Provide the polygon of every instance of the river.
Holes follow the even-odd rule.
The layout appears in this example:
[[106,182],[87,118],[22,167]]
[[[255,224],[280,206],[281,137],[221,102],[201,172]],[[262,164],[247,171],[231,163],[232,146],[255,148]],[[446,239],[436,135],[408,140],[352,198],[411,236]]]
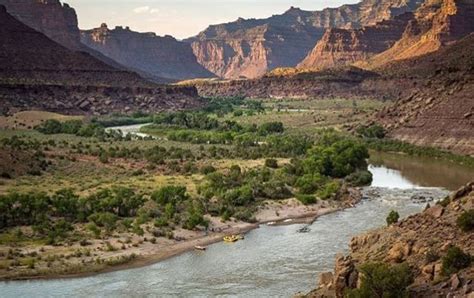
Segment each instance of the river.
[[[409,157],[399,155],[372,153],[369,170],[375,175],[372,186],[364,188],[365,199],[354,208],[321,217],[312,224],[308,233],[297,233],[303,225],[271,226],[263,226],[248,233],[245,239],[234,244],[219,243],[212,245],[204,252],[192,251],[162,262],[146,267],[120,271],[83,278],[55,280],[6,282],[0,283],[0,297],[7,297],[206,297],[212,296],[227,297],[289,297],[300,291],[306,292],[315,287],[318,273],[332,270],[337,252],[347,253],[349,241],[353,236],[384,225],[387,214],[392,210],[398,211],[402,217],[421,211],[427,204],[415,202],[411,198],[416,195],[439,200],[449,193],[448,189],[454,189],[471,179],[473,175],[472,169],[458,168],[449,163],[432,160],[417,162]],[[445,178],[438,177],[455,177],[456,180]],[[434,168],[439,172],[432,172]]]

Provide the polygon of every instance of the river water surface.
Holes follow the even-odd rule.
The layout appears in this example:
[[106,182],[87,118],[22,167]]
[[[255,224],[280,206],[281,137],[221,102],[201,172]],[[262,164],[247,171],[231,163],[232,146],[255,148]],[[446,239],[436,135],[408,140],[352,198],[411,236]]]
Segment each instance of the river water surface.
[[452,164],[431,160],[421,161],[398,155],[372,153],[369,170],[374,174],[373,185],[362,190],[366,198],[354,208],[321,217],[312,224],[308,233],[297,233],[303,225],[273,226],[263,226],[248,233],[245,239],[234,244],[219,243],[212,245],[204,252],[193,251],[147,267],[120,271],[83,278],[57,280],[6,282],[0,284],[0,297],[207,297],[211,296],[230,297],[289,297],[300,291],[306,292],[315,287],[318,273],[333,269],[335,256],[338,252],[347,253],[349,241],[353,236],[384,225],[386,216],[390,210],[397,210],[402,217],[421,211],[427,204],[413,201],[413,195],[423,196],[427,199],[439,199],[448,194],[448,189],[455,189],[474,177],[472,169],[453,166]]

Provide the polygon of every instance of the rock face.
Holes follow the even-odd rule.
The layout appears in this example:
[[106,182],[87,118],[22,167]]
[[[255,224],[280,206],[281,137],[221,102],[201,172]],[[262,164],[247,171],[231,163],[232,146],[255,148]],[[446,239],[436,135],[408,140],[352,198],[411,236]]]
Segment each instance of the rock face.
[[349,29],[331,28],[326,30],[325,34],[310,53],[297,67],[303,69],[308,69],[317,70],[339,66],[350,65],[357,61],[365,60],[376,54],[380,53],[390,48],[394,43],[400,39],[409,21],[413,19],[413,13],[406,13],[389,20],[385,20],[372,26],[368,26],[358,29]]
[[[306,297],[343,297],[346,290],[358,287],[358,266],[368,262],[380,262],[392,264],[404,262],[408,263],[414,275],[414,283],[409,287],[410,297],[465,297],[474,291],[474,285],[472,281],[474,277],[474,264],[450,276],[442,276],[441,269],[441,260],[450,246],[457,246],[467,253],[474,254],[474,239],[471,232],[463,232],[456,224],[456,220],[463,211],[474,209],[474,181],[449,196],[450,203],[445,208],[439,205],[435,207],[444,211],[442,213],[429,209],[422,213],[410,216],[406,219],[389,227],[381,229],[353,238],[350,244],[351,253],[347,256],[338,255],[333,274],[324,274],[324,278],[320,279],[319,288],[309,293]],[[428,259],[427,254],[432,254]]]
[[84,48],[80,42],[80,35],[76,13],[74,9],[67,4],[63,4],[58,0],[0,0],[0,4],[6,7],[8,12],[23,23],[32,28],[41,32],[58,43],[73,50],[80,50]]
[[366,61],[356,64],[357,66],[369,69],[379,68],[386,64],[396,60],[400,60],[407,59],[427,54],[438,50],[442,47],[467,35],[474,31],[474,22],[471,21],[474,17],[474,1],[470,0],[426,0],[420,8],[416,10],[414,19],[410,21],[401,38],[390,49],[372,57]]
[[0,97],[2,114],[12,113],[20,110],[35,109],[59,111],[63,113],[102,113],[115,111],[126,112],[134,110],[159,110],[167,108],[181,108],[199,104],[195,88],[159,86],[144,80],[135,73],[116,69],[100,61],[86,53],[71,50],[56,43],[41,33],[25,25],[7,13],[4,6],[0,6],[0,39],[2,43],[0,50]]
[[200,64],[198,64],[191,47],[188,43],[178,41],[174,38],[170,36],[160,37],[153,33],[140,33],[132,31],[128,28],[117,27],[112,30],[108,29],[106,24],[102,24],[102,27],[81,32],[81,39],[84,44],[110,58],[131,69],[136,70],[149,76],[167,78],[177,80],[181,80],[195,78],[208,78],[214,76]]
[[330,8],[320,11],[304,11],[293,7],[282,15],[276,15],[266,19],[241,19],[230,23],[211,26],[197,36],[189,39],[199,63],[218,76],[225,78],[237,78],[241,77],[252,78],[258,77],[270,70],[280,67],[293,67],[303,60],[323,35],[325,28],[357,28],[369,25],[374,25],[378,22],[392,18],[396,16],[415,9],[421,4],[421,0],[364,0],[360,3],[353,5],[345,5],[338,8]]

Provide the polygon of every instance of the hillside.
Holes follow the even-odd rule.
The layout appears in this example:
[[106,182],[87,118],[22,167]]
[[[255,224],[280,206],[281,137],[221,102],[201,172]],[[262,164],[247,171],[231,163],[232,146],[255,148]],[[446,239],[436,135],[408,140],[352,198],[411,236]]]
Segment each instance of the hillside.
[[128,28],[118,27],[114,29],[109,29],[105,23],[101,27],[81,32],[81,39],[84,44],[93,49],[131,69],[137,70],[141,72],[152,76],[180,80],[195,78],[206,78],[214,76],[198,63],[189,44],[181,42],[170,36],[160,37],[153,33],[140,33],[132,31]]
[[474,134],[474,87],[474,33],[457,42],[438,51],[427,55],[390,64],[383,69],[386,76],[397,77],[405,80],[409,78],[420,83],[411,87],[411,92],[401,97],[392,107],[382,110],[376,115],[375,120],[383,125],[390,133],[392,137],[412,143],[423,145],[430,145],[465,154],[474,155],[474,146],[473,142]]
[[218,76],[224,78],[256,78],[275,68],[282,67],[294,67],[305,58],[317,42],[323,35],[326,28],[358,28],[369,25],[374,25],[378,22],[389,19],[417,8],[423,2],[419,0],[402,1],[398,0],[365,0],[357,4],[325,9],[321,11],[306,11],[293,7],[282,15],[275,15],[266,19],[238,19],[237,21],[224,24],[212,25],[197,36],[187,40],[192,46],[199,63]]
[[20,110],[35,108],[72,113],[84,112],[102,113],[116,111],[136,110],[141,106],[151,110],[186,106],[185,101],[189,100],[191,106],[197,96],[194,88],[170,87],[158,86],[142,79],[135,73],[116,69],[98,60],[86,53],[73,51],[56,43],[41,33],[27,26],[8,14],[4,6],[0,6],[0,39],[2,43],[0,50],[0,96],[2,100],[2,113],[8,113]]
[[[365,286],[363,280],[368,278],[360,271],[363,266],[370,263],[379,262],[392,266],[399,264],[407,264],[413,279],[409,282],[408,292],[411,297],[449,297],[464,297],[473,292],[474,266],[473,262],[459,262],[460,255],[454,253],[455,247],[472,256],[474,252],[474,239],[472,235],[472,229],[463,231],[457,222],[459,217],[467,211],[472,212],[474,205],[474,183],[472,182],[454,193],[444,201],[446,207],[437,204],[420,213],[387,227],[353,238],[350,244],[351,253],[347,256],[337,256],[334,272],[320,274],[318,288],[310,293],[305,297],[342,297],[348,290]],[[396,285],[388,283],[386,287],[396,287]],[[372,290],[377,286],[382,284],[373,283]],[[401,272],[395,275],[402,280]],[[400,292],[401,288],[395,288],[392,292],[396,290]]]

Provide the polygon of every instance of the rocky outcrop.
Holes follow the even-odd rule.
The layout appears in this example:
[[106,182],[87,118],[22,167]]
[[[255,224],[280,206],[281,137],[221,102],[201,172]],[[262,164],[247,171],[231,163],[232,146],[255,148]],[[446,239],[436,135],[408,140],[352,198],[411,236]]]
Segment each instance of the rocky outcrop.
[[115,61],[88,47],[81,43],[77,17],[75,10],[66,3],[62,4],[59,0],[0,0],[0,5],[4,5],[9,13],[17,19],[31,28],[42,33],[54,41],[73,51],[83,52],[88,53],[101,61],[114,67],[114,68],[127,69]]
[[0,39],[2,43],[0,50],[0,98],[2,115],[22,110],[35,109],[57,111],[64,113],[103,113],[115,111],[126,112],[140,110],[148,110],[152,111],[170,108],[183,108],[200,104],[194,87],[169,87],[156,85],[146,81],[134,73],[116,69],[96,59],[88,54],[71,50],[56,43],[41,33],[25,25],[7,13],[5,7],[0,6]]
[[241,19],[230,23],[211,26],[197,36],[189,39],[199,63],[218,76],[224,78],[256,78],[273,69],[280,67],[293,67],[303,60],[322,36],[326,28],[357,28],[369,25],[374,25],[378,22],[392,18],[396,16],[415,9],[421,4],[422,0],[363,0],[360,4],[346,5],[336,8],[330,8],[314,12],[301,10],[293,7],[282,15],[276,15],[266,19]]
[[394,43],[400,39],[408,23],[413,17],[413,13],[406,13],[391,20],[385,20],[372,26],[369,26],[358,29],[347,29],[333,28],[327,29],[324,35],[309,54],[297,67],[303,69],[308,69],[317,70],[339,66],[350,65],[357,61],[365,60],[390,48]]
[[351,253],[347,256],[338,255],[333,273],[326,273],[319,280],[318,289],[309,293],[306,297],[344,297],[346,290],[357,288],[360,284],[360,273],[357,268],[363,264],[370,262],[381,262],[390,264],[405,263],[409,265],[414,276],[414,281],[409,290],[411,297],[466,297],[474,291],[474,264],[452,275],[444,276],[441,270],[441,260],[450,246],[455,246],[472,255],[474,254],[474,239],[471,232],[464,232],[455,224],[461,212],[474,209],[474,182],[472,182],[452,194],[449,198],[450,203],[445,207],[439,205],[429,208],[422,213],[411,216],[404,220],[389,227],[381,229],[353,238],[350,244]]
[[198,63],[190,45],[184,42],[178,41],[174,38],[170,36],[160,37],[153,33],[140,33],[132,31],[127,27],[117,27],[114,29],[109,29],[106,24],[102,24],[101,27],[94,29],[81,32],[81,39],[84,44],[91,48],[116,61],[130,69],[135,70],[149,77],[156,78],[166,78],[176,80],[181,80],[193,78],[208,78],[214,75]]
[[356,64],[357,66],[369,69],[381,68],[385,65],[394,61],[408,59],[424,55],[438,50],[444,46],[458,40],[474,31],[474,22],[471,21],[474,17],[474,2],[471,0],[429,0],[424,2],[422,6],[416,10],[414,19],[410,21],[401,38],[389,49],[367,60]]
[[205,102],[199,99],[195,88],[189,87],[167,86],[146,87],[90,86],[46,85],[4,84],[0,84],[0,99],[2,103],[0,110],[0,114],[12,114],[25,110],[38,110],[55,112],[63,114],[80,114],[97,115],[115,113],[129,114],[138,111],[148,113],[153,113],[166,110],[181,110],[201,107]]
[[80,33],[76,13],[74,9],[67,4],[63,4],[58,0],[0,0],[0,4],[6,7],[8,12],[23,23],[32,28],[44,34],[58,43],[73,50],[80,50],[84,48],[80,42]]

